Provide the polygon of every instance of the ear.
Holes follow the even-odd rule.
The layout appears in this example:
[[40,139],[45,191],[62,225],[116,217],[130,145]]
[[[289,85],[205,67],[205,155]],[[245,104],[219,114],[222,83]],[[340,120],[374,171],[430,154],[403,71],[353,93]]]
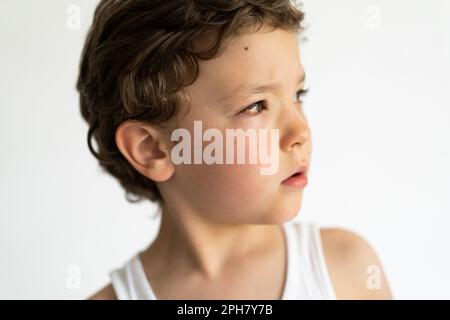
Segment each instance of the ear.
[[148,124],[133,120],[128,120],[119,125],[115,133],[115,139],[117,147],[122,154],[137,171],[154,181],[160,182],[168,180],[173,174],[175,169],[170,157],[171,153],[169,147],[165,142],[163,134],[160,130]]

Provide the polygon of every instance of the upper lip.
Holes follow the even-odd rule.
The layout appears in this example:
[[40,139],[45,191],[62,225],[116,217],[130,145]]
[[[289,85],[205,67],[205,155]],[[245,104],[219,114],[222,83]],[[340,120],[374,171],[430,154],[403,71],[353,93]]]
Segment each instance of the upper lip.
[[300,165],[284,180],[288,179],[295,174],[300,173],[306,173],[308,170],[308,165],[306,164],[301,164],[303,165]]

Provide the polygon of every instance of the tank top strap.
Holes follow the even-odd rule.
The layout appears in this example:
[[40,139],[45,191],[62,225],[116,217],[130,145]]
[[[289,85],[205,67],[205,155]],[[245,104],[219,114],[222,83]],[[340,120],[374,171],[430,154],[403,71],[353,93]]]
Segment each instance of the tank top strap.
[[129,288],[128,287],[127,281],[126,270],[125,271],[126,265],[122,268],[115,269],[109,273],[112,285],[118,300],[130,300]]
[[154,300],[156,299],[149,285],[142,265],[139,258],[139,252],[121,267],[117,268],[110,272],[111,283],[116,293],[118,300]]
[[308,294],[312,299],[328,299],[335,300],[336,298],[326,263],[324,255],[320,232],[320,228],[317,224],[310,222],[302,222],[296,224],[297,226],[300,256],[300,263],[304,277],[304,284],[307,286]]

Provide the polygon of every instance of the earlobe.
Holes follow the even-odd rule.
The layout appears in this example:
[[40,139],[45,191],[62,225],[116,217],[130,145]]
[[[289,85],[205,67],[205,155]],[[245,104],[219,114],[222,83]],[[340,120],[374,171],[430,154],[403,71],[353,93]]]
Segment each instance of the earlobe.
[[174,167],[170,158],[170,150],[166,150],[166,146],[164,145],[161,133],[159,130],[147,124],[132,120],[121,123],[115,133],[115,139],[118,149],[131,165],[138,171],[145,176],[155,181],[161,182],[169,179],[172,175],[174,171]]

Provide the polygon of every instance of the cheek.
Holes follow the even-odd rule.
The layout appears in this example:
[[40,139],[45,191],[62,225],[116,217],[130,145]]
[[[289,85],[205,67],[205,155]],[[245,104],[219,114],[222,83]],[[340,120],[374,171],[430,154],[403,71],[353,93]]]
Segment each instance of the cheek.
[[194,199],[197,204],[207,212],[213,211],[220,215],[224,212],[228,213],[232,212],[236,212],[236,208],[246,208],[247,212],[258,211],[267,204],[271,202],[276,195],[275,180],[274,176],[265,176],[260,174],[259,166],[246,164],[210,165],[203,164],[194,166],[186,166],[183,173],[184,179],[183,183],[186,194],[190,193],[189,198]]
[[254,165],[234,165],[196,167],[195,178],[201,187],[198,191],[201,192],[201,196],[197,197],[197,202],[204,212],[209,213],[219,219],[230,221],[239,221],[243,223],[279,223],[287,221],[291,219],[298,213],[302,193],[295,191],[279,191],[281,190],[277,176],[273,176],[261,175],[258,166]]
[[211,170],[212,171],[210,175],[211,179],[217,181],[217,187],[220,191],[222,196],[237,198],[244,197],[245,199],[245,194],[261,194],[271,183],[269,179],[274,177],[261,175],[260,172],[259,166],[247,164],[230,164],[228,165],[224,165],[218,166]]
[[[214,191],[222,197],[239,201],[250,201],[249,197],[268,195],[268,191],[274,190],[274,183],[278,178],[278,171],[271,175],[264,175],[262,168],[268,166],[258,163],[258,158],[256,159],[257,163],[249,163],[249,146],[248,141],[245,145],[245,151],[244,164],[237,163],[237,158],[235,153],[234,163],[228,164],[203,165],[199,172],[208,183],[211,191]],[[236,143],[233,148],[236,152]]]
[[[213,211],[236,211],[236,207],[241,207],[245,206],[249,211],[261,211],[261,206],[266,206],[275,200],[278,193],[280,176],[278,171],[271,175],[265,175],[261,173],[263,167],[267,167],[267,164],[249,164],[249,158],[250,144],[248,139],[245,144],[245,164],[237,164],[236,151],[236,139],[234,143],[235,156],[234,163],[230,164],[215,164],[209,165],[204,163],[195,165],[181,165],[179,175],[182,186],[181,192],[186,196],[196,202],[198,206],[207,211],[211,211],[211,207],[215,207],[219,209]],[[202,128],[204,132],[209,128],[218,128],[223,134],[223,159],[225,162],[226,154],[226,127],[215,123],[216,127],[209,122],[202,122]],[[193,124],[185,127],[191,132],[191,136],[194,137]],[[203,141],[203,151],[210,142]],[[254,143],[258,146],[258,139]],[[242,126],[244,130],[248,129]]]

